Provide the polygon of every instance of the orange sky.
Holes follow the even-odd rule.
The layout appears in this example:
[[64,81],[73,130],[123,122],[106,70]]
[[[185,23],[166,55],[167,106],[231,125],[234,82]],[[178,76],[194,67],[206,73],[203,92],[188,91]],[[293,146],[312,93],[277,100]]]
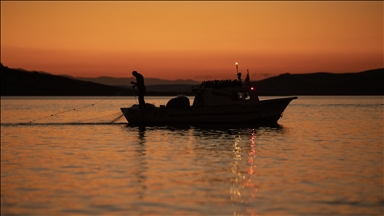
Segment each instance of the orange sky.
[[252,81],[283,73],[300,73],[324,71],[333,72],[355,72],[383,67],[383,15],[384,7],[382,1],[366,2],[334,2],[330,1],[298,2],[262,2],[258,1],[232,2],[207,2],[203,1],[191,2],[143,2],[121,1],[112,2],[96,1],[15,2],[1,1],[1,62],[7,67],[86,77],[108,76],[121,77],[131,77],[131,70],[137,70],[145,76],[166,79],[236,79],[235,62],[239,62],[239,70],[244,73],[249,69]]

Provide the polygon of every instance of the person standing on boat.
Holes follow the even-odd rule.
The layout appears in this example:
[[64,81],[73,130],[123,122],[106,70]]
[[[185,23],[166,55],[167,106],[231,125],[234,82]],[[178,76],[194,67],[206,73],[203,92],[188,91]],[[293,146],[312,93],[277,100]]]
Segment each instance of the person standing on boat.
[[145,103],[144,96],[146,92],[146,88],[144,84],[144,79],[143,75],[142,75],[136,71],[133,71],[132,74],[136,79],[136,82],[133,82],[132,80],[131,84],[133,84],[133,89],[136,85],[139,91],[139,95],[138,97],[139,103],[139,108],[141,109],[145,109],[146,107]]

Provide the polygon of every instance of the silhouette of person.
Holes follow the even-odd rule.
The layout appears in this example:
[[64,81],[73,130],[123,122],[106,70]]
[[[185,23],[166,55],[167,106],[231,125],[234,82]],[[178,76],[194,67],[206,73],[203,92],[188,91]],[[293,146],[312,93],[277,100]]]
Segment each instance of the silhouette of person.
[[131,81],[133,82],[130,83],[135,85],[133,85],[133,89],[136,85],[139,91],[138,99],[139,101],[139,108],[141,109],[145,109],[146,107],[145,103],[144,96],[146,92],[146,88],[144,84],[144,78],[141,74],[136,71],[133,71],[132,74],[136,79],[136,82]]

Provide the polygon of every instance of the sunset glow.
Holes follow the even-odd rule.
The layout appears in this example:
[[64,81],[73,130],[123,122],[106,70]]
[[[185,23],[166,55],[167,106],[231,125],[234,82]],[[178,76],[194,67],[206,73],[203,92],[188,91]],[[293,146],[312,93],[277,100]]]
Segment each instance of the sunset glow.
[[236,69],[234,64],[238,62],[239,72],[245,72],[248,68],[252,81],[288,72],[293,73],[307,73],[323,71],[332,72],[356,72],[383,67],[383,13],[384,9],[382,1],[366,2],[321,2],[261,2],[257,1],[233,2],[146,2],[127,1],[105,2],[71,1],[55,2],[19,2],[1,1],[1,61],[3,65],[10,67],[83,77],[111,76],[116,77],[131,77],[132,70],[137,70],[146,77],[154,77],[164,79],[192,79],[196,80],[215,79],[236,79]]

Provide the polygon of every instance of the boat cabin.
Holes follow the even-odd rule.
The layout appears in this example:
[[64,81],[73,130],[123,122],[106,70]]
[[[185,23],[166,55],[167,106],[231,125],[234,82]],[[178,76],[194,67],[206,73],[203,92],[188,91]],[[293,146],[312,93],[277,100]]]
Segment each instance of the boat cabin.
[[195,86],[191,89],[196,93],[192,107],[193,106],[215,106],[238,105],[246,105],[255,104],[259,103],[259,99],[253,86],[246,85],[240,81],[236,80],[223,80],[219,81],[215,80],[213,81],[204,81],[201,85]]

